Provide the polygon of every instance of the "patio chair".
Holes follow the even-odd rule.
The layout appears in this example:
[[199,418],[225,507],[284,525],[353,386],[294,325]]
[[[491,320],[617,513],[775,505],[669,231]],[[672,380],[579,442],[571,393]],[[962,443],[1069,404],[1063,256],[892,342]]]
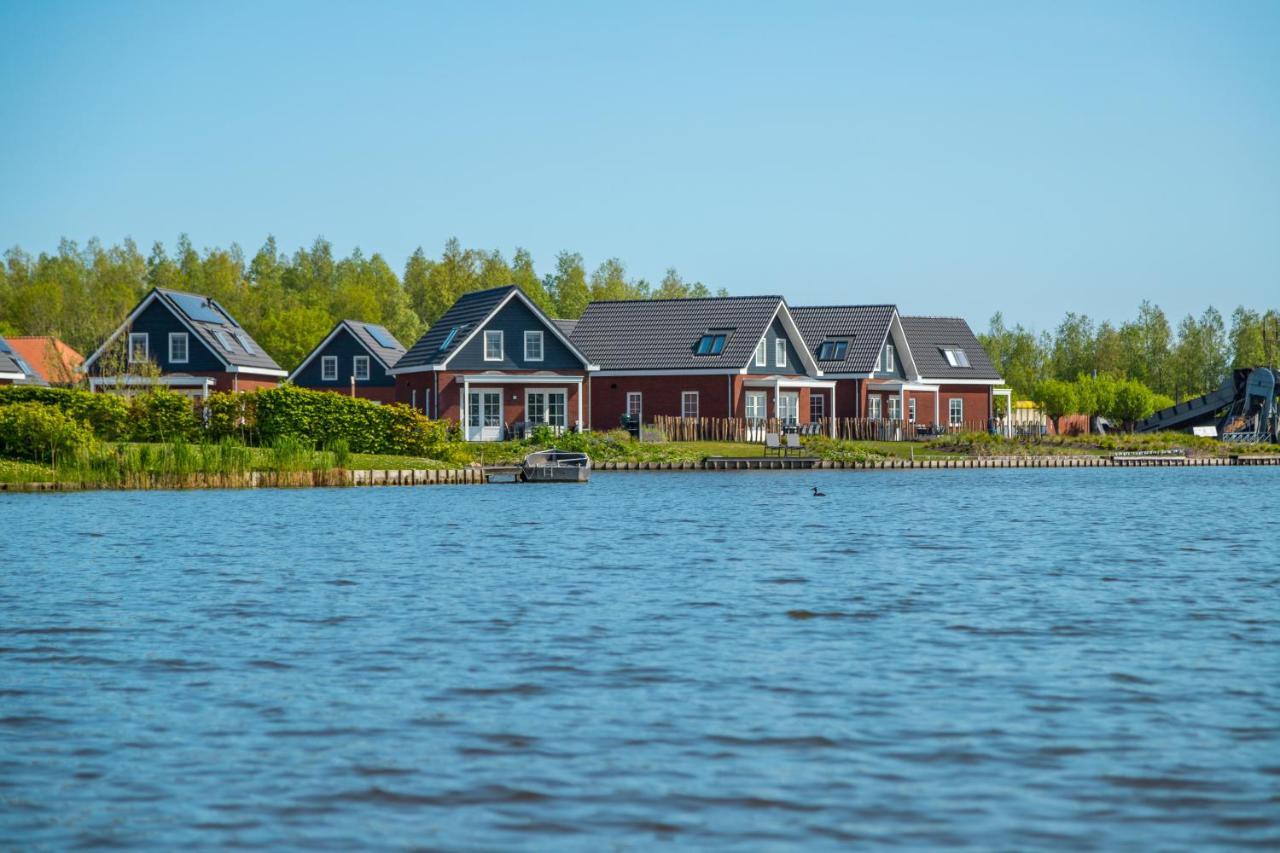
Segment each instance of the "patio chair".
[[793,452],[798,455],[804,451],[801,443],[799,434],[794,432],[786,434],[786,442],[784,450],[787,455],[792,455]]
[[771,432],[765,434],[764,453],[766,456],[773,454],[782,455],[783,449],[780,443],[778,434]]

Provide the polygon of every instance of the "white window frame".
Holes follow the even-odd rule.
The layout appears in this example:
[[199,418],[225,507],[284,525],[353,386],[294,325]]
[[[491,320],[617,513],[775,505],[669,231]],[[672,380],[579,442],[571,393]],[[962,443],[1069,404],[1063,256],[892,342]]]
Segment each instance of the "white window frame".
[[[483,360],[487,362],[499,362],[504,360],[505,347],[504,340],[504,332],[501,330],[485,330],[483,334]],[[490,340],[496,340],[498,349],[498,353],[496,357],[490,357]]]
[[[544,336],[542,330],[526,330],[524,333],[524,360],[527,362],[542,362],[544,359]],[[530,345],[531,341],[537,341],[537,353],[536,357],[530,354]]]
[[902,413],[901,408],[901,398],[897,395],[892,395],[888,401],[888,414],[890,420],[901,420]]
[[908,397],[908,421],[915,424],[917,416],[917,405],[916,398],[912,397]]
[[874,420],[878,420],[882,419],[882,397],[878,394],[874,394],[868,396],[868,417]]
[[[700,400],[698,391],[683,391],[681,401],[681,417],[685,419],[696,419],[700,417]],[[690,406],[690,401],[692,401],[692,414],[689,414]]]
[[634,391],[628,391],[626,394],[626,414],[630,417],[632,414],[632,403],[633,397],[636,402],[635,409],[635,417],[637,422],[643,423],[643,396],[642,392]]
[[954,398],[949,398],[948,404],[949,418],[949,425],[954,427],[963,425],[964,403],[963,398]]
[[[149,334],[145,332],[130,332],[128,336],[128,341],[127,362],[131,364],[136,363],[145,362],[149,360]],[[142,345],[143,354],[141,358],[134,358],[135,346],[135,341],[140,341]]]
[[[799,393],[795,391],[788,392],[784,391],[776,394],[775,399],[775,416],[781,421],[788,424],[798,424],[800,419]],[[793,413],[793,417],[789,418],[784,415],[784,408],[791,408],[794,404]],[[787,406],[782,405],[785,400]]]
[[756,349],[754,357],[754,365],[758,367],[766,367],[768,362],[767,357],[767,338],[762,338],[759,342]]
[[893,342],[888,342],[885,346],[885,371],[891,373],[896,370],[895,363],[895,348]]
[[[352,378],[358,381],[368,381],[371,376],[370,356],[366,355],[354,355],[352,362]],[[363,377],[361,374],[361,365],[363,365]]]
[[[321,381],[328,382],[337,382],[339,377],[338,368],[338,356],[326,355],[321,357]],[[328,368],[332,367],[331,372]]]
[[[168,335],[168,359],[171,364],[185,364],[189,362],[189,337],[187,332],[170,332]],[[176,341],[181,341],[183,352],[181,359],[175,356],[174,345]]]
[[[531,423],[544,424],[562,429],[567,429],[569,425],[569,403],[570,395],[567,387],[540,387],[524,388],[524,419]],[[550,422],[549,416],[551,409],[551,395],[560,395],[563,399],[562,411],[564,423],[559,424]],[[535,395],[541,395],[542,401],[542,418],[538,420],[532,419],[530,411],[530,398]]]
[[[826,398],[825,394],[811,391],[809,396],[810,410],[810,422],[826,418],[825,407],[825,402]],[[817,411],[815,415],[815,403],[817,403]]]
[[784,369],[787,365],[786,338],[779,337],[775,339],[775,355],[776,367]]

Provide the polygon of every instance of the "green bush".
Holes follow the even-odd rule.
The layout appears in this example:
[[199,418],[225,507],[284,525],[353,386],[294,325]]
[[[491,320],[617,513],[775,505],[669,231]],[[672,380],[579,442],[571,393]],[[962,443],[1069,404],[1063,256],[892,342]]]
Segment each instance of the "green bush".
[[256,406],[258,395],[250,393],[228,392],[215,392],[207,397],[204,403],[204,432],[206,437],[215,441],[225,438],[235,438],[245,441],[254,437],[257,423]]
[[109,393],[95,393],[78,389],[31,386],[0,386],[0,407],[11,404],[25,402],[56,406],[76,420],[88,423],[96,436],[105,440],[123,440],[129,435],[130,404],[128,400],[118,395]]
[[192,401],[187,397],[164,388],[155,388],[132,398],[130,402],[130,439],[137,442],[164,442],[185,440],[195,436],[198,424]]
[[89,450],[96,442],[88,426],[67,414],[60,407],[25,401],[0,407],[0,456],[26,460],[58,462],[62,458],[71,457]]

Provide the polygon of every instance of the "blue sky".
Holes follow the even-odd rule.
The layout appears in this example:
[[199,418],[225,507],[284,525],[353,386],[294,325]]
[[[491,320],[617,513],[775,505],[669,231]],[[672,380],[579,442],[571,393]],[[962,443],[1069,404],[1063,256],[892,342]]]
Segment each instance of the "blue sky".
[[892,301],[908,312],[960,314],[982,327],[995,309],[1036,328],[1052,326],[1067,309],[1123,320],[1147,297],[1177,317],[1212,302],[1222,309],[1280,303],[1280,2],[1249,3],[585,4],[12,3],[0,1],[0,98],[6,121],[0,140],[0,245],[52,251],[60,238],[173,242],[185,230],[198,247],[238,242],[250,253],[272,232],[288,251],[323,234],[340,250],[381,251],[398,270],[416,245],[436,254],[450,235],[473,247],[530,249],[544,273],[560,249],[580,251],[590,265],[618,255],[635,275],[657,280],[666,266],[735,294],[782,293],[794,304]]

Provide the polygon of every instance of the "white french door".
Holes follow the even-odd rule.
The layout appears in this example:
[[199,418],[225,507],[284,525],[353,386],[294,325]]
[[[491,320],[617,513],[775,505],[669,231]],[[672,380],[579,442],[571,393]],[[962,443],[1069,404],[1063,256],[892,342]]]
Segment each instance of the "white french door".
[[763,441],[767,416],[767,392],[761,391],[746,391],[745,396],[745,414],[748,436],[747,441]]
[[794,426],[798,424],[799,411],[798,392],[784,392],[777,395],[777,416],[783,425]]
[[554,428],[557,433],[563,431],[567,425],[567,391],[560,389],[526,389],[525,396],[526,405],[525,414],[526,420],[534,424],[545,424]]
[[467,420],[466,437],[468,441],[499,441],[503,438],[502,409],[502,390],[474,389],[469,392],[467,406]]

